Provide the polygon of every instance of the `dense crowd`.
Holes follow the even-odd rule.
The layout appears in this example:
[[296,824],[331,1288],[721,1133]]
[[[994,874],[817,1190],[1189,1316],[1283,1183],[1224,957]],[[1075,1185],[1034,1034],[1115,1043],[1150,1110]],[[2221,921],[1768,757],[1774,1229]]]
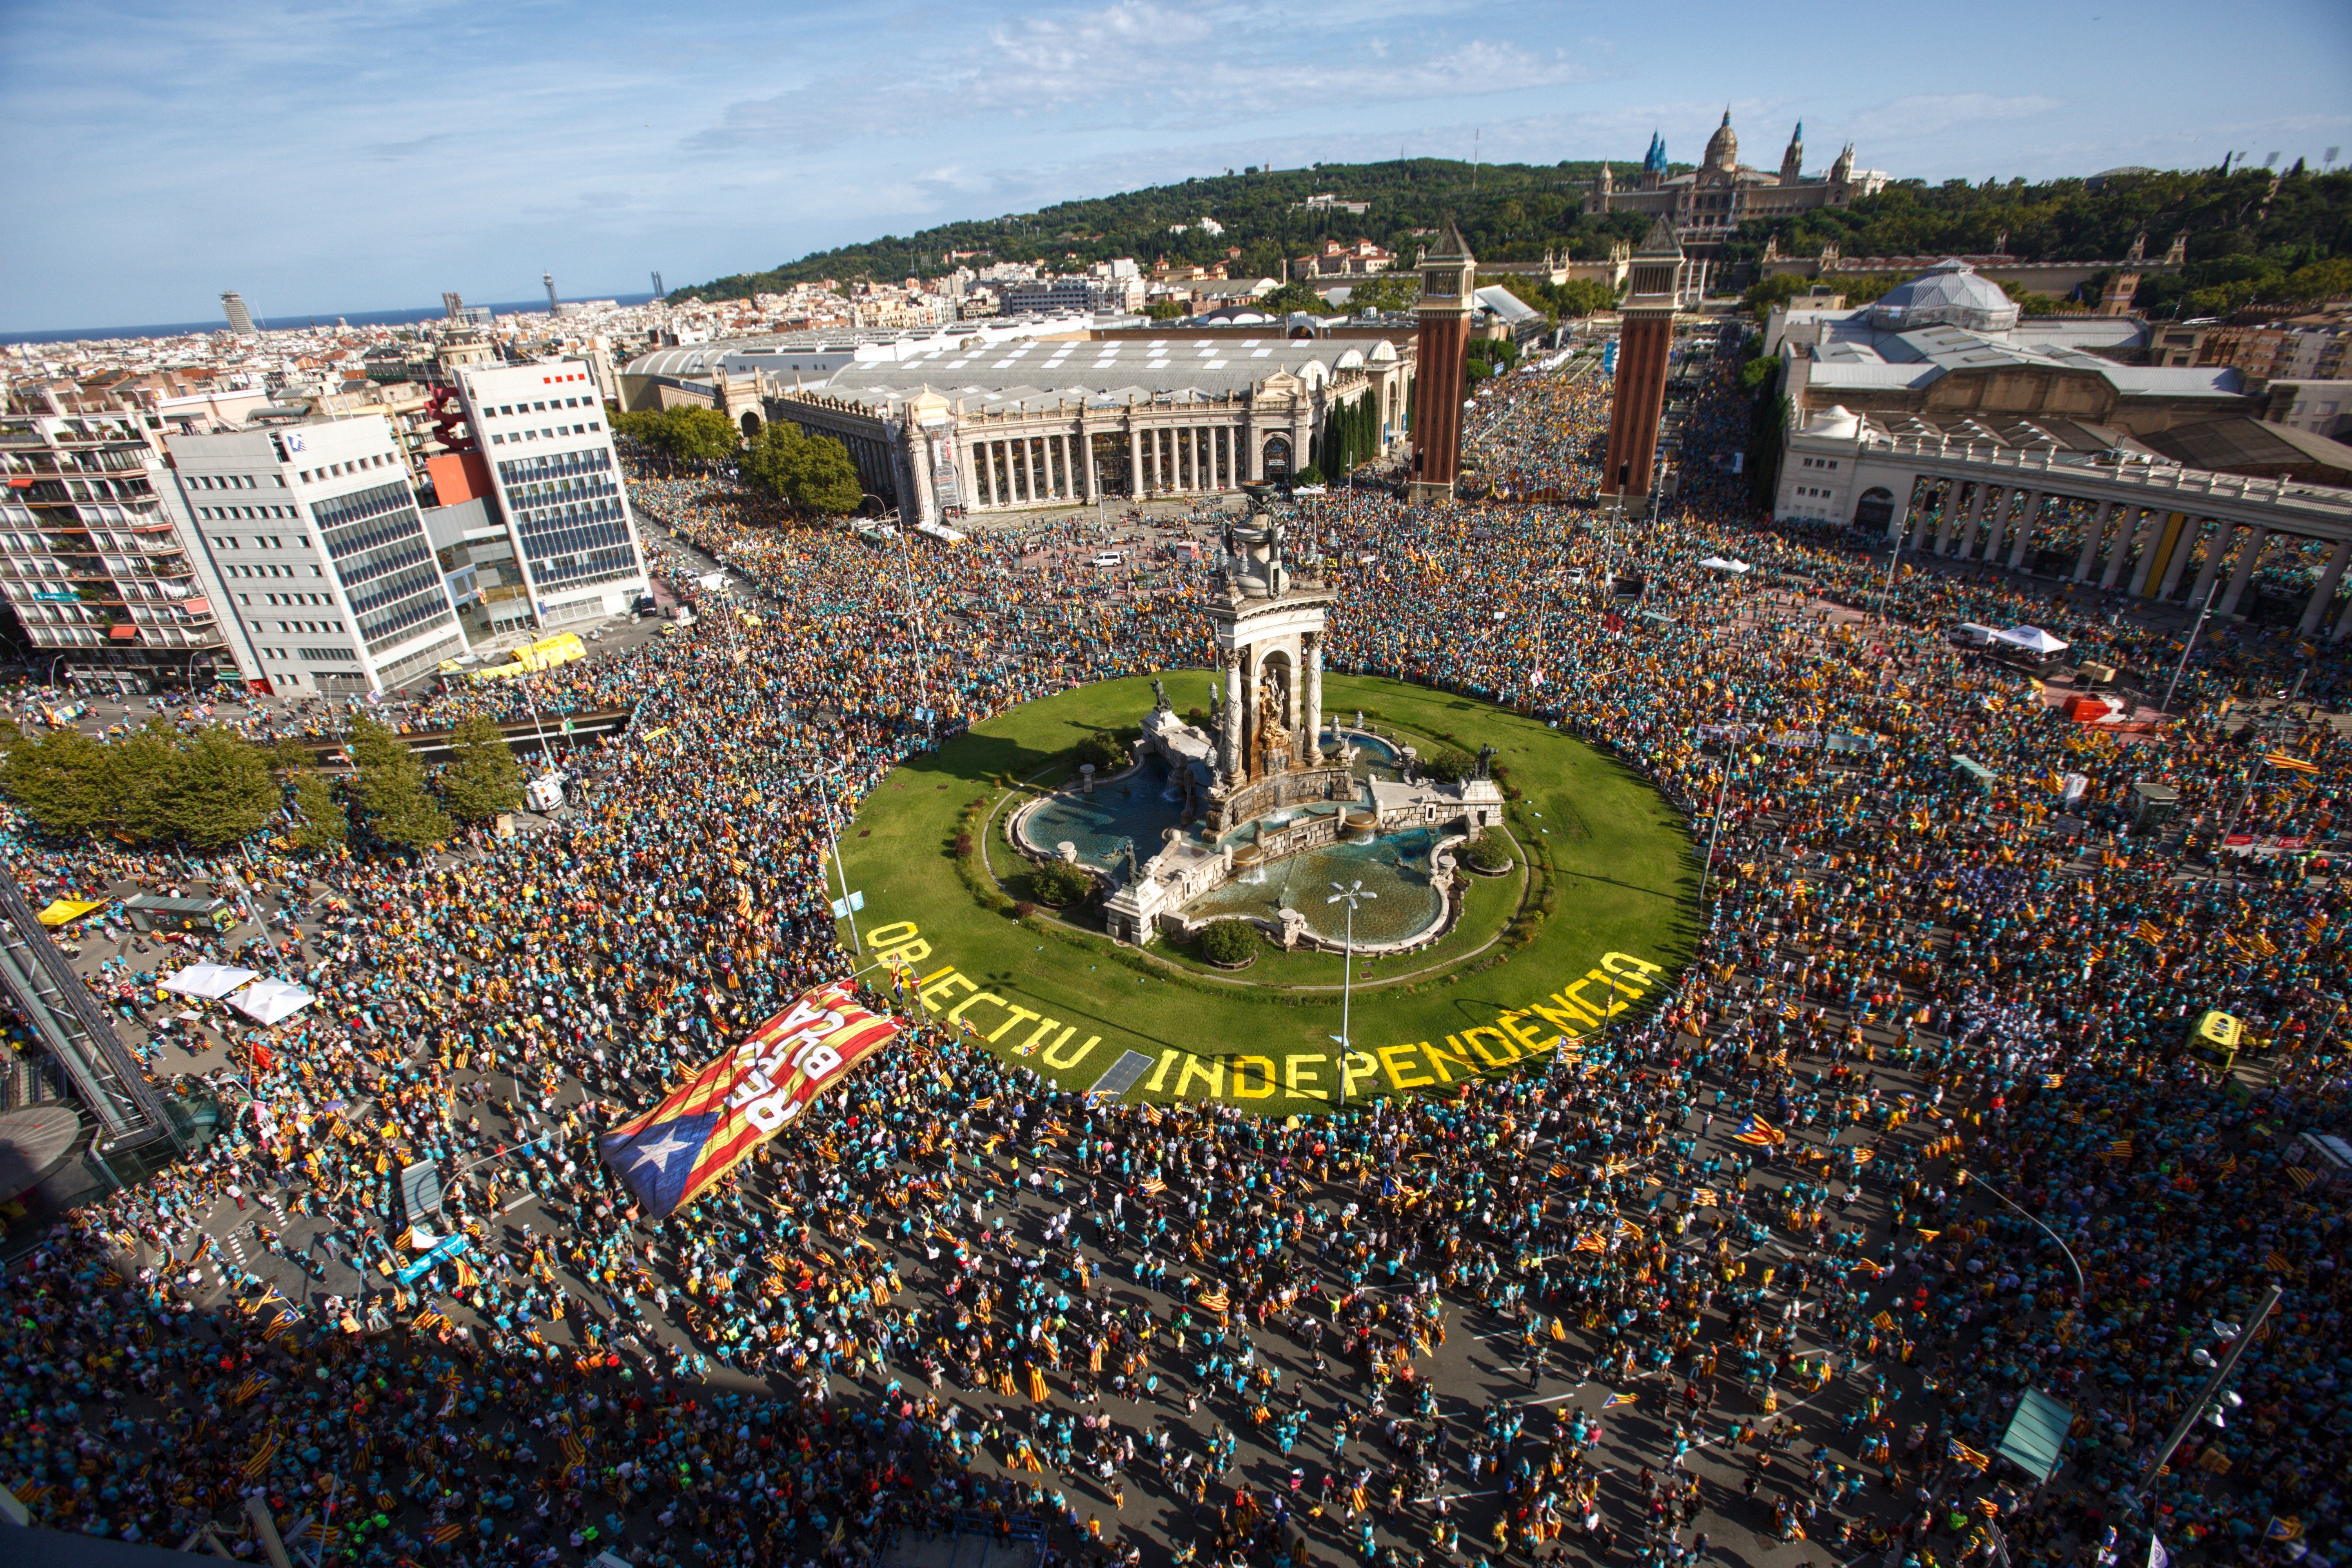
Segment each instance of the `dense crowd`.
[[[1546,502],[1421,510],[1362,490],[1304,502],[1299,520],[1336,589],[1330,661],[1525,708],[1623,759],[1689,814],[1710,878],[1700,951],[1649,1014],[1582,1064],[1284,1124],[1215,1101],[1168,1108],[1079,1102],[946,1034],[916,1005],[893,1051],[703,1202],[656,1224],[602,1164],[592,1140],[842,962],[818,859],[828,826],[910,753],[1019,703],[1096,679],[1203,664],[1209,564],[1157,546],[1106,573],[1090,520],[976,536],[955,551],[790,523],[715,480],[637,476],[631,494],[675,584],[714,558],[755,590],[628,654],[391,708],[401,723],[629,709],[629,733],[573,751],[581,804],[544,831],[425,858],[259,848],[221,862],[9,833],[19,879],[42,898],[227,884],[264,923],[244,939],[114,940],[93,984],[154,1058],[192,1050],[224,1118],[205,1152],[61,1223],[5,1276],[3,1480],[53,1527],[173,1542],[261,1495],[288,1529],[363,1561],[574,1562],[611,1545],[640,1563],[862,1563],[891,1530],[1040,1531],[1071,1560],[1490,1559],[1703,1562],[1711,1519],[1914,1568],[1983,1553],[2107,1564],[2147,1540],[2213,1563],[2337,1549],[2347,1447],[2344,1189],[2296,1140],[2346,1132],[2347,900],[2328,861],[2352,756],[2336,727],[2267,695],[2337,690],[2343,659],[2241,626],[2208,628],[2166,725],[2126,738],[2067,720],[2044,685],[1949,642],[1957,621],[2030,622],[2151,681],[2179,640],[2093,595],[1978,569],[1885,565],[1841,532],[1744,516],[1744,482],[1704,459],[1746,430],[1731,363],[1707,363],[1680,419],[1685,489],[1655,525]],[[1601,387],[1538,374],[1489,383],[1473,433],[1506,497],[1586,485]],[[2242,1360],[2227,1426],[2199,1426],[2145,1509],[2122,1496],[2270,1279],[2285,1293]],[[320,1002],[270,1030],[157,995],[157,977],[207,959],[299,977]],[[1631,1408],[1462,1400],[1434,1372],[1466,1323],[1534,1382],[1561,1372],[1620,1389]],[[401,1244],[394,1173],[432,1157],[472,1251],[403,1289],[376,1269]],[[1983,1460],[2030,1388],[2078,1413],[2057,1486],[1991,1485]],[[2245,1019],[2260,1070],[2231,1076],[2183,1048],[2207,1007]],[[219,708],[254,735],[334,732],[325,710]],[[1167,1542],[1119,1527],[1130,1486],[1185,1507]],[[206,1222],[229,1203],[293,1268],[261,1265]],[[1639,1476],[1601,1458],[1606,1431],[1642,1420]],[[2179,792],[2170,821],[2135,823],[2137,782]],[[1699,1450],[1741,1455],[1742,1488],[1701,1484]]]

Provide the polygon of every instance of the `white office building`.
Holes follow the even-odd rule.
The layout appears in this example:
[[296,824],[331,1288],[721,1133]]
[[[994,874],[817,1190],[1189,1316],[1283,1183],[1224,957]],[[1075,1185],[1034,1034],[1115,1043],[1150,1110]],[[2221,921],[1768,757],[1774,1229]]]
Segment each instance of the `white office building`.
[[585,362],[567,360],[535,363],[487,365],[464,369],[457,377],[467,422],[491,473],[498,509],[513,541],[538,626],[549,628],[604,615],[625,614],[649,584],[597,383]]
[[197,539],[234,614],[226,620],[240,664],[257,671],[276,695],[344,697],[387,690],[410,682],[466,648],[457,616],[421,520],[419,505],[392,424],[379,414],[214,434],[182,434],[164,437],[187,533]]

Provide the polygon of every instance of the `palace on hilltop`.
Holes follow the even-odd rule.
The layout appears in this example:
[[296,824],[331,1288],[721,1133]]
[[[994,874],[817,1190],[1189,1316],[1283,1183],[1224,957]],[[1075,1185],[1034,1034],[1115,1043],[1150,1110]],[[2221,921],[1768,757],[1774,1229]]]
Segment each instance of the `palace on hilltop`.
[[1745,222],[1843,206],[1880,191],[1888,180],[1885,172],[1855,168],[1853,146],[1844,145],[1826,174],[1802,174],[1802,125],[1798,123],[1776,173],[1739,163],[1737,135],[1727,108],[1696,169],[1671,174],[1663,139],[1655,134],[1633,184],[1622,188],[1605,162],[1593,186],[1594,211],[1632,211],[1668,219],[1686,258],[1698,268],[1713,262],[1721,245]]

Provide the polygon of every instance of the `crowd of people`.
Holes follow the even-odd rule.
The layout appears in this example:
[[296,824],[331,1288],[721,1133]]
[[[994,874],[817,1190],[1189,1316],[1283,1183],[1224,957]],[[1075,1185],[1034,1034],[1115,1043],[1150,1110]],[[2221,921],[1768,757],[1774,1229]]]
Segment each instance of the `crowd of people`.
[[[987,1530],[1074,1562],[1703,1562],[1727,1530],[1900,1568],[2013,1555],[2105,1566],[2147,1545],[2212,1563],[2337,1554],[2347,1458],[2344,1186],[2305,1138],[2347,1132],[2347,900],[2331,861],[2352,752],[2331,721],[2273,694],[2338,690],[2343,658],[2243,627],[2208,628],[2166,722],[2125,739],[2066,719],[2051,687],[1951,644],[1955,622],[2029,620],[2128,671],[2176,658],[2179,631],[2095,594],[1924,561],[1888,574],[1842,530],[1759,521],[1709,452],[1743,440],[1747,412],[1727,355],[1679,413],[1685,489],[1656,524],[1551,500],[1424,510],[1366,490],[1302,500],[1298,519],[1336,592],[1328,663],[1509,703],[1617,755],[1686,811],[1708,876],[1700,949],[1658,1008],[1585,1060],[1281,1124],[1229,1103],[1102,1105],[1065,1097],[879,990],[908,1027],[891,1051],[703,1201],[656,1222],[599,1160],[593,1140],[844,963],[818,861],[828,826],[909,755],[1008,708],[1087,680],[1204,664],[1211,563],[1156,547],[1112,574],[1087,564],[1102,525],[1074,518],[945,549],[799,524],[717,479],[636,475],[631,495],[664,572],[682,589],[713,559],[751,586],[679,635],[529,679],[387,705],[400,723],[630,710],[629,731],[572,751],[580,803],[541,831],[423,856],[253,846],[221,861],[9,827],[7,850],[30,893],[108,900],[136,888],[229,889],[256,921],[231,937],[117,938],[93,983],[173,1086],[204,1083],[220,1130],[202,1152],[56,1224],[0,1278],[0,1359],[12,1405],[0,1479],[48,1526],[173,1544],[260,1497],[289,1537],[360,1562],[864,1563],[893,1532]],[[1490,382],[1473,435],[1502,496],[1585,489],[1606,383],[1531,374]],[[299,978],[318,1003],[266,1030],[153,990],[178,965],[209,959]],[[384,1266],[415,1256],[395,1173],[434,1159],[468,1252],[405,1284]],[[2057,1482],[1995,1481],[1989,1457],[2029,1390],[2074,1412]],[[2200,1423],[2147,1498],[2129,1494],[2234,1326],[2250,1333],[2224,1426]],[[334,733],[333,713],[259,704],[187,715],[266,735]],[[2207,1008],[2243,1020],[2252,1069],[2231,1072],[2186,1048]],[[1506,1381],[1467,1382],[1462,1334],[1504,1351]],[[1606,1398],[1533,1403],[1546,1375],[1599,1384]],[[2148,819],[2137,783],[2177,793],[2169,819]]]

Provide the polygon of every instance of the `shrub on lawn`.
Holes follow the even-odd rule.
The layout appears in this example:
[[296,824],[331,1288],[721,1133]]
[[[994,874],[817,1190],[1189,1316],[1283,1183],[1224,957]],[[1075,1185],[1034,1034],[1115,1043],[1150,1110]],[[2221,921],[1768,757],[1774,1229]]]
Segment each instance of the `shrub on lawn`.
[[1513,859],[1508,847],[1498,836],[1487,835],[1471,841],[1465,847],[1465,858],[1468,865],[1476,869],[1491,872],[1502,870]]
[[1259,944],[1257,933],[1247,922],[1236,920],[1223,920],[1209,925],[1199,940],[1199,951],[1206,961],[1225,965],[1238,965],[1253,957]]
[[1420,759],[1420,769],[1426,776],[1442,783],[1457,783],[1472,775],[1475,768],[1475,757],[1454,747],[1441,747]]
[[1131,763],[1132,758],[1121,731],[1105,731],[1091,735],[1078,744],[1075,752],[1076,763],[1093,763],[1098,774],[1125,770]]
[[1034,869],[1030,876],[1030,889],[1038,903],[1059,907],[1081,901],[1092,892],[1095,885],[1093,879],[1077,866],[1065,861],[1045,862]]

